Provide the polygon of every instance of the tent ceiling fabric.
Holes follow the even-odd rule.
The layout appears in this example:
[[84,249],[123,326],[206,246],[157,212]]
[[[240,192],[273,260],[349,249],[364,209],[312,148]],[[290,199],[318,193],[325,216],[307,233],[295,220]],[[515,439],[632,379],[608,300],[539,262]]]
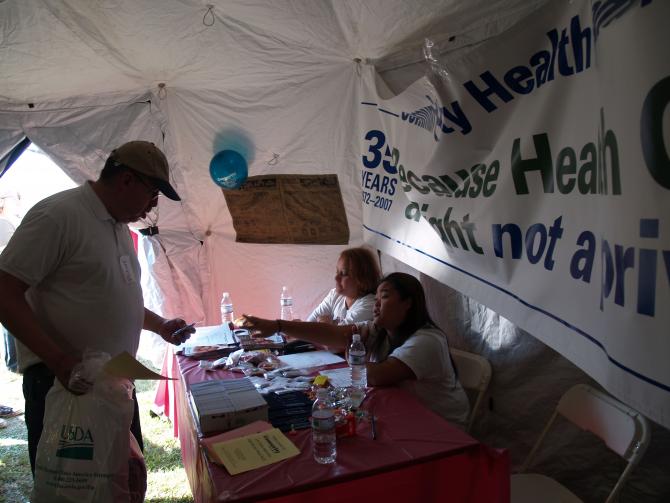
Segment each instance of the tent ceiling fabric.
[[[337,173],[350,226],[351,246],[362,242],[359,176],[357,172],[358,136],[356,109],[363,65],[394,55],[393,63],[407,59],[414,64],[399,82],[424,72],[418,61],[425,36],[441,40],[468,33],[468,42],[487,37],[507,27],[498,20],[521,18],[544,1],[502,0],[251,1],[141,0],[24,0],[20,2],[0,2],[0,59],[3,71],[0,83],[0,114],[8,127],[0,142],[9,144],[24,132],[78,182],[96,176],[108,151],[127,140],[142,139],[158,142],[167,154],[176,188],[184,200],[179,204],[161,200],[156,214],[139,226],[157,225],[161,231],[158,250],[173,258],[155,261],[156,267],[172,267],[172,274],[156,274],[167,295],[171,295],[170,277],[176,282],[192,280],[192,284],[180,286],[180,291],[198,291],[204,306],[176,314],[218,323],[218,301],[222,290],[251,282],[268,289],[262,295],[240,286],[232,296],[244,311],[276,316],[275,298],[284,283],[296,283],[297,312],[304,317],[332,285],[331,273],[341,246],[301,247],[236,245],[231,219],[219,188],[209,180],[208,164],[214,154],[240,140],[248,144],[249,175],[276,173]],[[179,304],[170,299],[151,307],[163,311]],[[146,96],[146,105],[138,116],[137,96]]]
[[[253,1],[137,0],[24,0],[0,3],[1,32],[0,59],[6,70],[0,83],[0,99],[16,102],[63,99],[67,97],[152,88],[161,81],[174,88],[223,90],[274,87],[293,80],[300,75],[321,75],[328,72],[328,67],[341,67],[356,58],[378,59],[408,47],[419,47],[425,37],[462,34],[482,27],[501,17],[522,16],[539,3],[520,0],[426,0],[407,2],[403,0],[347,1]],[[214,5],[209,13],[207,4]]]

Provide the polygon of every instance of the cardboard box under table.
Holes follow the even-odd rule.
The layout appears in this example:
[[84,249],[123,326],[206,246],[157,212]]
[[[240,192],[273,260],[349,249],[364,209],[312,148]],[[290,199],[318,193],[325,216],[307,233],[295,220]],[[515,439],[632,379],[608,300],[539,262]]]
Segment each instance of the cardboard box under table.
[[205,435],[225,431],[242,426],[258,420],[268,421],[268,405],[252,383],[247,378],[206,381],[191,385],[189,394],[195,416],[199,424],[201,433]]

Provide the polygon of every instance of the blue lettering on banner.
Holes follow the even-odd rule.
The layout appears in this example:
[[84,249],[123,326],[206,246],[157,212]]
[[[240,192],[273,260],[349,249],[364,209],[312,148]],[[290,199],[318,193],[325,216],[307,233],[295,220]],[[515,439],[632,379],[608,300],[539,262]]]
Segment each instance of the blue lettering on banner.
[[430,104],[415,111],[410,113],[405,112],[401,112],[401,119],[404,121],[422,128],[432,133],[435,141],[440,141],[437,133],[442,127],[442,120],[439,103],[433,100],[430,96],[426,96]]
[[[364,137],[367,142],[367,151],[362,157],[362,162],[365,169],[362,172],[362,199],[363,203],[388,212],[394,202],[390,197],[396,193],[399,153],[398,149],[386,145],[386,136],[381,130],[369,130]],[[381,165],[383,171],[377,172],[377,168]]]
[[449,134],[455,132],[457,127],[461,134],[466,135],[472,131],[472,126],[457,101],[452,102],[449,107],[441,107],[439,103],[431,98],[430,96],[426,96],[430,104],[413,112],[401,112],[400,116],[402,120],[422,128],[432,133],[435,141],[439,141],[440,137],[436,134],[440,131],[445,134]]
[[386,136],[382,131],[376,130],[369,130],[364,139],[369,141],[368,149],[368,153],[362,157],[363,166],[369,169],[376,169],[382,162],[383,169],[390,174],[396,174],[397,170],[396,166],[398,161],[399,153],[396,148],[391,150],[386,144]]
[[[558,216],[548,230],[543,223],[535,223],[528,228],[525,235],[526,256],[531,265],[539,262],[544,255],[545,258],[543,265],[546,270],[553,270],[555,263],[553,256],[557,240],[563,236],[562,216]],[[517,260],[522,257],[522,233],[520,227],[512,222],[503,225],[495,223],[492,227],[492,236],[493,246],[496,257],[503,258],[504,254],[503,238],[506,233],[509,238],[510,246],[512,254],[511,258]]]
[[[612,21],[622,16],[625,12],[636,4],[638,0],[605,0],[594,2],[592,9],[594,36],[597,40],[601,28],[607,27]],[[653,0],[640,0],[640,7],[645,7],[650,4]]]
[[[601,285],[600,310],[604,310],[604,300],[609,297],[614,287],[614,303],[622,307],[625,307],[625,292],[626,272],[629,268],[633,274],[637,266],[637,288],[636,309],[638,313],[653,317],[655,313],[655,307],[657,279],[657,269],[662,256],[661,268],[664,264],[668,287],[670,284],[670,250],[659,250],[648,248],[625,247],[616,243],[613,248],[607,240],[601,239],[602,274]],[[640,222],[639,236],[644,239],[656,239],[660,237],[658,219],[643,219]],[[636,264],[636,254],[638,259]]]
[[[626,282],[637,279],[636,304],[637,313],[651,317],[655,316],[657,282],[658,270],[664,268],[668,287],[670,287],[670,250],[659,250],[647,247],[641,248],[619,244],[612,244],[603,237],[600,241],[602,272],[600,290],[600,310],[605,311],[605,300],[612,296],[614,304],[624,308],[626,304]],[[553,226],[547,228],[543,223],[532,224],[526,231],[524,241],[522,229],[516,223],[492,224],[492,244],[496,258],[518,260],[523,258],[524,243],[526,252],[525,256],[529,263],[536,264],[544,257],[543,267],[550,272],[555,266],[554,253],[557,242],[563,236],[562,217],[554,219]],[[596,251],[596,238],[593,232],[584,231],[579,234],[576,243],[578,247],[571,259],[569,272],[572,278],[589,284],[591,280],[594,262],[598,257]],[[639,237],[645,239],[660,239],[660,220],[642,218],[640,220]]]
[[[486,279],[460,267],[455,264],[441,258],[432,255],[423,250],[392,236],[363,224],[364,229],[381,237],[393,242],[399,246],[404,247],[415,252],[421,256],[461,273],[479,282],[488,286],[520,303],[526,307],[544,315],[560,323],[568,329],[581,336],[599,348],[613,364],[627,373],[649,384],[670,393],[670,386],[651,377],[626,366],[611,355],[603,343],[584,330],[572,324],[567,320],[556,315],[537,305],[533,304],[515,293],[500,286]],[[665,250],[663,253],[669,280],[670,283],[670,250]]]
[[[572,17],[568,26],[549,30],[546,34],[549,47],[536,52],[528,60],[528,64],[514,65],[499,76],[488,70],[482,72],[477,80],[469,80],[461,85],[480,107],[489,113],[494,112],[498,107],[514,100],[515,95],[526,95],[555,80],[559,76],[568,77],[577,75],[591,68],[591,54],[600,30],[606,27],[615,19],[619,18],[637,2],[633,0],[605,0],[594,2],[592,10],[593,28],[583,24],[578,14]],[[436,141],[440,140],[439,131],[446,135],[456,132],[467,135],[474,129],[461,103],[454,101],[445,106],[427,95],[428,104],[414,111],[403,111],[399,114],[380,107],[377,103],[362,100],[361,105],[376,107],[380,111],[400,119],[405,123],[427,130]],[[640,0],[639,7],[647,7],[653,0]]]
[[529,61],[529,66],[523,65],[517,65],[506,71],[503,76],[502,81],[490,71],[486,71],[480,74],[480,83],[470,79],[462,85],[483,109],[490,113],[496,110],[500,104],[508,103],[514,99],[514,93],[521,95],[527,94],[556,78],[556,73],[562,76],[569,76],[578,74],[591,67],[592,31],[590,27],[582,28],[579,16],[574,16],[571,20],[569,28],[553,29],[546,33],[550,46],[550,50],[543,49],[532,55]]

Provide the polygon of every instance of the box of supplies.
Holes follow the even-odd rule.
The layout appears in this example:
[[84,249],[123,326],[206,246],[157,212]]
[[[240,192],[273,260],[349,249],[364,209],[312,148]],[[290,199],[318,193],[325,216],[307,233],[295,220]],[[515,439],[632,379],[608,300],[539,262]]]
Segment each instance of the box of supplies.
[[268,421],[268,405],[262,396],[248,378],[199,382],[191,385],[189,395],[194,413],[200,426],[200,432],[204,435],[230,430],[250,423],[257,420]]

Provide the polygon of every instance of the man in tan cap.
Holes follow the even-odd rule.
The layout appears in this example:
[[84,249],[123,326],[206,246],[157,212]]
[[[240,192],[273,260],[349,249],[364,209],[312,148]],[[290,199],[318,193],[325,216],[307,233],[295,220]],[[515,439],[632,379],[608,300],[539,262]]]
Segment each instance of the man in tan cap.
[[[19,367],[24,375],[25,418],[27,427],[31,467],[34,473],[36,448],[42,431],[46,395],[56,378],[70,391],[83,393],[90,384],[78,378],[82,353],[87,349],[102,351],[113,357],[124,351],[136,355],[141,329],[151,330],[170,343],[179,344],[193,333],[193,328],[174,334],[187,323],[181,319],[166,319],[145,308],[140,283],[140,268],[127,224],[143,217],[156,206],[160,192],[172,200],[181,200],[169,181],[169,169],[166,157],[153,143],[133,140],[112,151],[96,181],[58,193],[39,202],[28,212],[0,257],[0,322],[12,332],[18,341]],[[142,447],[142,441],[137,404],[131,430]]]

